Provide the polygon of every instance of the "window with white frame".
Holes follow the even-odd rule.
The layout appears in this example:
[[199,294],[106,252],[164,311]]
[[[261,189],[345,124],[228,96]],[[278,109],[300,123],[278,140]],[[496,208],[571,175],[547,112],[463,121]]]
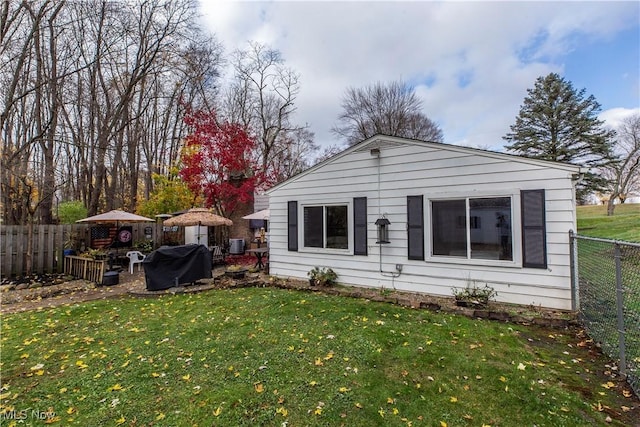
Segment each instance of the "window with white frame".
[[512,202],[511,197],[481,197],[473,198],[462,198],[431,201],[431,214],[432,256],[440,256],[473,259],[487,259],[513,261],[513,241]]
[[318,206],[304,206],[303,211],[303,243],[304,247],[315,248],[340,249],[348,249],[349,242],[348,235],[348,205],[320,205]]

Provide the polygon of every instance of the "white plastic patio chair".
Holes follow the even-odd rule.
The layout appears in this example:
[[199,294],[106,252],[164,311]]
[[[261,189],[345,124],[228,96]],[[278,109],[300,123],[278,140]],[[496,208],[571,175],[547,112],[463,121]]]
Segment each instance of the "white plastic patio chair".
[[140,264],[138,267],[138,271],[140,271],[142,262],[143,262],[146,257],[145,255],[138,251],[129,251],[126,255],[129,259],[130,260],[129,265],[129,269],[131,274],[133,274],[133,269],[135,264]]

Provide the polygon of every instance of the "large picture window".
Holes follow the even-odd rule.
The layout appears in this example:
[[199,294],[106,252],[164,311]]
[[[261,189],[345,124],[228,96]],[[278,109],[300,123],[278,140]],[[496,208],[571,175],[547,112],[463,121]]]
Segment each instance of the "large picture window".
[[432,255],[475,259],[513,260],[513,237],[511,197],[492,197],[490,198],[469,198],[449,200],[432,200],[431,206]]
[[305,206],[303,212],[304,216],[303,220],[304,224],[304,246],[312,248],[348,249],[348,210],[346,205],[328,205],[326,206]]

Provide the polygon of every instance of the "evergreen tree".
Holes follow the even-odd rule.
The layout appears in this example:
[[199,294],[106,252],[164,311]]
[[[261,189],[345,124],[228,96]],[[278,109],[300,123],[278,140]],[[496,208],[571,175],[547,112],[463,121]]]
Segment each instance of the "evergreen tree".
[[578,164],[589,169],[578,188],[578,197],[580,201],[590,192],[603,189],[607,183],[605,179],[592,172],[597,168],[604,166],[615,159],[612,148],[614,132],[604,128],[602,121],[597,118],[597,114],[600,110],[600,105],[592,95],[585,98],[585,88],[577,92],[571,83],[553,72],[545,77],[537,78],[534,89],[528,89],[515,124],[510,126],[511,131],[502,138],[511,144],[504,147],[512,153],[532,158]]

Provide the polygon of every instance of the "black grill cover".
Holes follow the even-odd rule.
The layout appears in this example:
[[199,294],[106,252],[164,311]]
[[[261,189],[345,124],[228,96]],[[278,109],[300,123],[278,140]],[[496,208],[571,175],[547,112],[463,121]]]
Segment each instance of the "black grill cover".
[[147,255],[142,264],[145,272],[146,290],[164,290],[182,284],[191,283],[203,278],[212,278],[212,257],[210,252],[206,246],[202,245],[191,244],[189,245],[166,247],[162,247]]

